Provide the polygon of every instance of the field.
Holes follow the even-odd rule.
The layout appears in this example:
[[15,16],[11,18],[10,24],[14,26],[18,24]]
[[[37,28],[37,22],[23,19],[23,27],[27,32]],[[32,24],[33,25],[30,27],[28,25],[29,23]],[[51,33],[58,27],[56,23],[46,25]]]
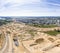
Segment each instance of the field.
[[57,25],[46,25],[34,24],[30,24],[31,26],[43,28],[48,28],[57,27]]
[[46,34],[57,36],[55,35],[60,34],[60,30],[56,30],[52,31],[47,31],[43,33],[48,33]]

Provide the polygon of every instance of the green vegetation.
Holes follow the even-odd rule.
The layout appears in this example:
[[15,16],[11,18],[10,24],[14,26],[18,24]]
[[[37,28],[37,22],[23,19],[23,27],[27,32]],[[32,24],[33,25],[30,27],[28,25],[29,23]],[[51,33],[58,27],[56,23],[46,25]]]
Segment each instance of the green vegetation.
[[4,20],[0,20],[0,26],[4,24],[6,24],[12,21]]
[[57,25],[46,25],[34,24],[30,24],[31,26],[43,28],[48,28],[57,27]]
[[46,34],[57,36],[55,35],[60,34],[60,30],[56,30],[52,31],[47,31],[43,33],[48,33]]
[[28,33],[31,34],[32,38],[33,39],[36,33],[36,30],[30,29],[32,30],[28,30]]
[[33,30],[29,30],[29,32],[33,37],[34,35],[34,31]]

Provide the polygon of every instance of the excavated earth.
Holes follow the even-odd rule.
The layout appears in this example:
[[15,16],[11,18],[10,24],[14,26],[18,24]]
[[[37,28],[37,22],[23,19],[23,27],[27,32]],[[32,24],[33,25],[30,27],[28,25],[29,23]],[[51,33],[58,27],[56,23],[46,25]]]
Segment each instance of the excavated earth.
[[[60,34],[58,34],[58,36],[50,36],[51,35],[45,34],[45,33],[39,31],[50,31],[50,30],[54,30],[54,29],[60,29],[60,27],[55,27],[55,28],[36,28],[36,27],[32,27],[32,26],[26,25],[24,23],[14,23],[14,22],[13,23],[9,23],[9,24],[4,25],[4,26],[0,27],[1,29],[0,29],[0,32],[3,32],[3,36],[5,33],[9,33],[12,36],[12,39],[14,39],[14,37],[17,37],[18,38],[19,46],[14,45],[13,47],[14,47],[14,51],[15,51],[14,53],[17,53],[18,52],[18,53],[26,53],[26,52],[23,51],[29,51],[29,52],[27,52],[27,53],[60,53],[60,38],[59,37],[60,37]],[[0,47],[2,43],[0,43]],[[25,49],[25,48],[27,48]],[[58,36],[59,36],[59,37]],[[12,41],[13,41],[13,40]],[[14,43],[13,43],[14,44]],[[27,49],[27,50],[26,50]]]
[[5,35],[1,27],[0,30],[0,50],[2,48],[5,42]]

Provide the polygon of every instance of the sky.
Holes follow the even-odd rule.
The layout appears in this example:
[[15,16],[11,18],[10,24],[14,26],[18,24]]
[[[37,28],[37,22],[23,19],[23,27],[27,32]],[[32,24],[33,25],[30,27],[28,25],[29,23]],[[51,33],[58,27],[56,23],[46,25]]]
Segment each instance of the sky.
[[0,0],[0,16],[60,16],[60,0]]

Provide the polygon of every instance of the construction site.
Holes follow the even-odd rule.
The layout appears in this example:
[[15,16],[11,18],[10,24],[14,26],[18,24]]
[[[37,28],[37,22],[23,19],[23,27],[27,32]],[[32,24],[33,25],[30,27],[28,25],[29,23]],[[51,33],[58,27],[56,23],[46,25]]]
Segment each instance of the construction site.
[[59,34],[60,32],[58,31],[59,33],[58,33],[55,35],[51,35],[47,33],[44,32],[57,30],[60,30],[60,27],[48,28],[40,28],[32,26],[27,25],[23,23],[12,22],[10,23],[9,23],[5,25],[0,26],[0,37],[1,35],[0,40],[0,53],[60,53],[60,34]]

